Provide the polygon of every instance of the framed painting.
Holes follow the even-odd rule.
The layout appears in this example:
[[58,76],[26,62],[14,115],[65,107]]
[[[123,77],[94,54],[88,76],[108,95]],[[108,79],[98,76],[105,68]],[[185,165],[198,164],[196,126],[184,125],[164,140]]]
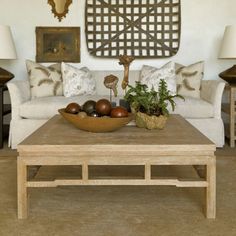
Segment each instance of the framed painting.
[[39,62],[80,62],[80,27],[36,27],[36,61]]

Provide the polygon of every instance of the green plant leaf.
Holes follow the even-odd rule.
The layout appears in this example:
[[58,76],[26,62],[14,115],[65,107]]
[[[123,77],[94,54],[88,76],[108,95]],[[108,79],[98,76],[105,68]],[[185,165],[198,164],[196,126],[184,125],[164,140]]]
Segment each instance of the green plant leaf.
[[124,97],[127,102],[129,102],[135,111],[140,111],[149,115],[169,115],[168,107],[168,103],[170,103],[172,110],[174,111],[176,104],[173,99],[176,97],[180,97],[180,98],[184,99],[182,96],[178,95],[171,95],[170,91],[169,91],[165,80],[161,79],[159,86],[158,91],[155,91],[153,87],[151,90],[148,90],[148,86],[137,81],[134,87],[130,85],[129,84],[128,89]]

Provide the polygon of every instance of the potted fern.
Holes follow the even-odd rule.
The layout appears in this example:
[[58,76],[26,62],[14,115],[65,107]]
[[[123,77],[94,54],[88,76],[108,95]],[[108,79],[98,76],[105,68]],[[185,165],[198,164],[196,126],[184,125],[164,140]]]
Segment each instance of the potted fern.
[[136,125],[139,127],[150,129],[156,129],[156,128],[160,129],[164,128],[167,118],[169,116],[168,105],[169,102],[174,112],[176,104],[172,98],[179,97],[185,99],[179,95],[171,95],[169,90],[168,90],[166,82],[162,79],[159,85],[158,91],[156,91],[152,88],[150,91],[146,85],[136,81],[135,87],[128,85],[128,90],[125,95],[125,100],[130,104],[132,111],[135,115]]

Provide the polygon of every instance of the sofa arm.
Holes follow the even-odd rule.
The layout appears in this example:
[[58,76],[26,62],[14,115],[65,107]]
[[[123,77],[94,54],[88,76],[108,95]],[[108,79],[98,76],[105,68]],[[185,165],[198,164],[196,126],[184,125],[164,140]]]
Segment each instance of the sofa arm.
[[31,95],[30,94],[30,85],[28,80],[12,80],[8,82],[7,85],[9,92],[11,101],[12,113],[12,119],[19,119],[20,117],[19,112],[19,108],[20,104],[21,104],[29,100],[30,100]]
[[201,98],[212,104],[214,107],[214,117],[217,118],[221,118],[221,107],[222,97],[224,89],[226,83],[224,81],[220,80],[203,80],[201,84]]

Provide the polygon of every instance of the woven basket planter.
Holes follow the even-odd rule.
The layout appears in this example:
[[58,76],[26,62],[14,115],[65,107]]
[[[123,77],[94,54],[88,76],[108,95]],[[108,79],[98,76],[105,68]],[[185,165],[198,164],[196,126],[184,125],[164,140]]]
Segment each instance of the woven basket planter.
[[162,115],[158,116],[159,117],[152,115],[154,116],[150,116],[146,114],[141,112],[137,112],[135,117],[136,123],[137,126],[141,128],[154,129],[163,129],[165,126],[167,119],[167,117]]

